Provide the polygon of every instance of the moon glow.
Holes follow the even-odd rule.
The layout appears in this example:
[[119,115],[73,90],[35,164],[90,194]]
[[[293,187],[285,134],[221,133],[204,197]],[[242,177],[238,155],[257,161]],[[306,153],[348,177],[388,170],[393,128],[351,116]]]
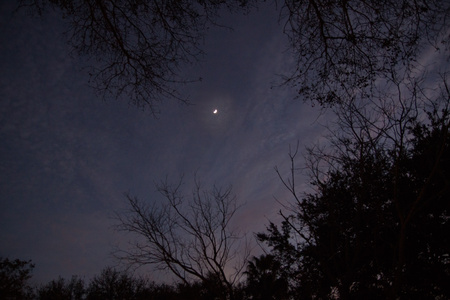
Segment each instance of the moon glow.
[[215,108],[213,111],[213,114],[217,114],[218,112],[217,108],[216,110]]

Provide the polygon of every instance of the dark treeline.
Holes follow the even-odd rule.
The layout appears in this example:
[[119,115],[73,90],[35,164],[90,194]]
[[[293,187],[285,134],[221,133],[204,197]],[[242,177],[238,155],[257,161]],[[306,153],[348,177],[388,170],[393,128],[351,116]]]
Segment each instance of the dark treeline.
[[[119,271],[111,267],[107,267],[89,281],[77,276],[73,276],[69,279],[60,277],[47,283],[36,286],[32,286],[29,281],[32,277],[32,271],[34,266],[31,262],[17,259],[13,260],[2,258],[0,262],[0,299],[71,299],[75,300],[84,299],[169,299],[177,300],[186,299],[223,299],[220,288],[217,290],[217,283],[211,275],[208,283],[204,282],[181,283],[169,285],[167,284],[157,284],[142,277],[134,276],[124,271]],[[236,287],[236,294],[244,295],[244,285]]]

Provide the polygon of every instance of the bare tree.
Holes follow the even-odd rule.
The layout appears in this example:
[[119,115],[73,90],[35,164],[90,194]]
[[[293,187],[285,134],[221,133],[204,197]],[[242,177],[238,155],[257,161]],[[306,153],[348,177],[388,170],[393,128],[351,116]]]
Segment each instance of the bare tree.
[[249,248],[244,244],[243,236],[233,229],[231,223],[234,216],[239,207],[229,187],[224,189],[214,187],[210,190],[203,189],[197,179],[190,199],[186,199],[181,190],[183,182],[181,178],[177,184],[171,185],[165,181],[157,185],[157,190],[164,198],[165,202],[160,205],[156,204],[150,205],[127,194],[130,207],[128,212],[120,215],[118,229],[127,232],[136,234],[140,238],[132,245],[130,250],[124,250],[117,253],[120,259],[130,264],[139,266],[152,265],[161,270],[167,270],[187,284],[192,280],[199,280],[207,284],[212,278],[218,280],[228,296],[232,298],[234,285],[241,277],[249,254]]
[[196,61],[202,52],[199,46],[208,27],[214,25],[219,10],[224,9],[234,10],[241,9],[245,11],[252,1],[242,0],[225,1],[157,0],[30,0],[20,0],[22,7],[30,7],[39,14],[49,8],[56,10],[61,13],[69,25],[68,40],[75,52],[87,58],[91,63],[92,67],[90,71],[92,85],[104,96],[111,95],[115,97],[123,96],[139,107],[147,109],[154,114],[158,114],[158,104],[165,98],[174,98],[186,103],[186,98],[178,93],[175,84],[193,81],[180,75],[182,66]]
[[300,96],[305,96],[307,100],[326,106],[346,101],[357,93],[370,93],[376,81],[392,74],[409,74],[421,65],[417,58],[428,46],[436,50],[448,51],[450,2],[443,0],[419,0],[415,1],[405,0],[334,0],[330,1],[314,0],[285,0],[280,17],[285,20],[285,33],[289,36],[296,60],[295,69],[291,75],[286,76],[286,81],[297,88]]

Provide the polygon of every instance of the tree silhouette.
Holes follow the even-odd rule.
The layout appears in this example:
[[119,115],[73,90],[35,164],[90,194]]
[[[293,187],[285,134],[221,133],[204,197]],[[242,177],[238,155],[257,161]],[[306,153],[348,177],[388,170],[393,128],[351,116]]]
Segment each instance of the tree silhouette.
[[129,206],[129,212],[118,215],[119,221],[118,229],[127,232],[137,235],[139,239],[132,245],[130,250],[122,250],[117,253],[118,258],[133,265],[152,265],[158,269],[168,271],[186,284],[190,284],[194,280],[200,281],[204,286],[213,288],[214,292],[225,295],[232,300],[235,285],[241,277],[246,260],[249,254],[247,246],[242,244],[242,236],[232,228],[232,220],[239,206],[231,192],[231,188],[222,189],[214,187],[210,190],[203,189],[197,179],[190,199],[186,199],[182,191],[183,178],[177,184],[172,185],[165,181],[157,186],[158,191],[164,198],[165,202],[161,205],[149,205],[138,199],[127,195]]
[[282,10],[282,16],[285,20],[285,33],[289,36],[296,60],[294,72],[286,77],[286,81],[297,88],[300,96],[307,100],[327,106],[346,101],[358,94],[370,96],[378,83],[386,77],[410,77],[418,67],[424,67],[418,59],[421,54],[430,47],[436,51],[448,51],[448,21],[450,14],[450,2],[443,0],[420,0],[416,1],[402,0],[365,1],[351,0],[320,1],[316,0],[285,0]]
[[60,299],[69,300],[80,300],[85,299],[86,293],[84,283],[82,279],[74,275],[70,280],[66,280],[60,276],[57,280],[53,280],[42,286],[37,290],[37,298],[41,300],[56,300]]
[[[296,61],[294,73],[286,76],[286,81],[297,88],[300,96],[325,106],[339,103],[357,94],[370,95],[375,84],[386,77],[409,77],[417,67],[422,67],[417,58],[428,47],[444,51],[448,50],[448,20],[450,12],[450,4],[444,0],[382,0],[336,0],[330,1],[308,0],[283,0],[280,19],[285,20],[284,29],[290,40]],[[68,39],[74,50],[92,62],[91,82],[102,95],[124,96],[137,106],[148,109],[154,114],[159,113],[158,105],[164,98],[175,98],[185,103],[186,98],[180,96],[174,84],[193,80],[180,76],[183,65],[195,62],[202,53],[200,45],[205,33],[210,26],[216,25],[215,19],[224,8],[230,11],[247,11],[259,2],[255,0],[215,1],[211,0],[154,1],[142,0],[123,1],[81,0],[20,0],[21,6],[32,7],[36,13],[41,13],[49,7],[59,12],[69,24]]]
[[297,292],[298,297],[353,299],[368,298],[372,299],[423,298],[442,299],[449,295],[447,282],[450,278],[448,251],[450,247],[449,233],[450,163],[450,142],[449,138],[450,116],[450,95],[445,75],[441,90],[432,98],[414,93],[411,98],[394,97],[382,105],[357,108],[357,102],[337,108],[337,128],[332,128],[328,148],[312,147],[307,158],[315,192],[301,196],[295,184],[295,158],[298,151],[291,151],[291,178],[284,178],[278,170],[282,182],[291,193],[293,200],[291,205],[286,204],[287,212],[280,212],[283,219],[281,228],[271,223],[265,233],[257,234],[260,240],[266,242],[293,280],[289,289]]
[[159,112],[158,104],[165,98],[174,98],[186,103],[186,98],[177,92],[175,84],[194,80],[180,76],[182,66],[197,61],[202,52],[199,46],[207,29],[214,24],[219,10],[226,9],[233,11],[240,9],[245,10],[251,6],[249,0],[216,1],[212,0],[202,1],[180,0],[158,1],[138,0],[127,1],[113,0],[106,1],[100,0],[20,0],[21,7],[31,7],[33,11],[40,14],[50,8],[59,12],[69,24],[68,40],[75,52],[87,58],[93,64],[90,72],[92,85],[104,96],[125,97],[136,106],[148,109],[155,115]]
[[110,300],[129,299],[143,299],[146,297],[141,297],[143,293],[145,295],[147,287],[147,282],[143,279],[135,278],[125,272],[121,272],[111,267],[107,267],[98,275],[92,279],[87,290],[87,299],[106,299]]
[[11,260],[7,258],[0,258],[0,299],[26,299],[30,298],[31,293],[31,289],[28,284],[28,281],[31,277],[31,273],[35,265],[31,263],[31,260],[27,261],[21,260],[19,259]]
[[275,299],[279,300],[288,299],[288,280],[287,275],[283,270],[281,262],[274,256],[269,254],[270,255],[262,255],[259,257],[254,257],[248,264],[246,273],[247,277],[246,284],[246,292],[251,299],[258,300],[268,300]]

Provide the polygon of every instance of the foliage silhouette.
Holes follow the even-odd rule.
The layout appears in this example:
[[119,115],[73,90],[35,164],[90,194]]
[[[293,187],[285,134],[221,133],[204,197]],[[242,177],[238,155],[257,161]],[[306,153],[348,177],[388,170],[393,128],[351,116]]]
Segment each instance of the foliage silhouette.
[[[196,300],[227,299],[226,291],[222,288],[222,284],[221,280],[212,274],[207,275],[207,280],[203,282],[199,281],[194,281],[189,283],[183,282],[167,284],[151,282],[141,277],[136,277],[125,271],[119,271],[111,267],[107,267],[102,270],[100,274],[95,276],[86,284],[84,280],[79,277],[73,275],[70,281],[60,277],[34,289],[28,287],[27,294],[13,295],[3,299],[28,299],[51,300],[109,299],[112,300],[116,299],[155,300]],[[235,299],[245,299],[242,287],[236,287],[234,291]]]
[[34,267],[30,260],[27,261],[18,259],[12,260],[5,258],[0,258],[0,299],[26,299],[30,298],[31,292],[31,288],[28,284],[28,280],[31,278],[31,274]]
[[71,300],[80,300],[85,299],[86,293],[84,282],[82,279],[74,275],[70,280],[65,280],[64,278],[60,277],[56,280],[51,281],[37,289],[37,299],[44,300],[54,300],[58,299]]
[[[435,99],[414,97],[395,107],[402,113],[383,109],[373,122],[373,110],[352,109],[348,106],[338,114],[338,128],[333,130],[328,151],[318,148],[310,149],[308,160],[315,192],[301,197],[295,185],[295,151],[290,153],[292,178],[285,179],[279,174],[282,181],[293,197],[292,205],[285,205],[289,213],[281,212],[283,220],[280,228],[271,222],[266,232],[256,235],[260,241],[266,242],[286,273],[294,280],[290,282],[290,292],[302,298],[379,299],[418,298],[427,299],[444,299],[450,292],[447,283],[450,278],[448,251],[450,247],[449,233],[450,183],[450,141],[449,137],[450,117],[450,95],[447,82],[443,82],[441,92]],[[426,115],[417,111],[418,107],[428,107]]]
[[107,299],[111,300],[122,299],[141,299],[141,294],[145,292],[147,282],[143,279],[135,278],[126,273],[118,271],[112,267],[107,267],[97,276],[92,279],[87,290],[87,299]]
[[280,260],[274,256],[269,254],[270,255],[262,255],[259,257],[254,257],[248,264],[246,274],[247,276],[245,289],[248,296],[255,300],[268,300],[275,299],[279,300],[288,299],[288,278],[282,267]]

